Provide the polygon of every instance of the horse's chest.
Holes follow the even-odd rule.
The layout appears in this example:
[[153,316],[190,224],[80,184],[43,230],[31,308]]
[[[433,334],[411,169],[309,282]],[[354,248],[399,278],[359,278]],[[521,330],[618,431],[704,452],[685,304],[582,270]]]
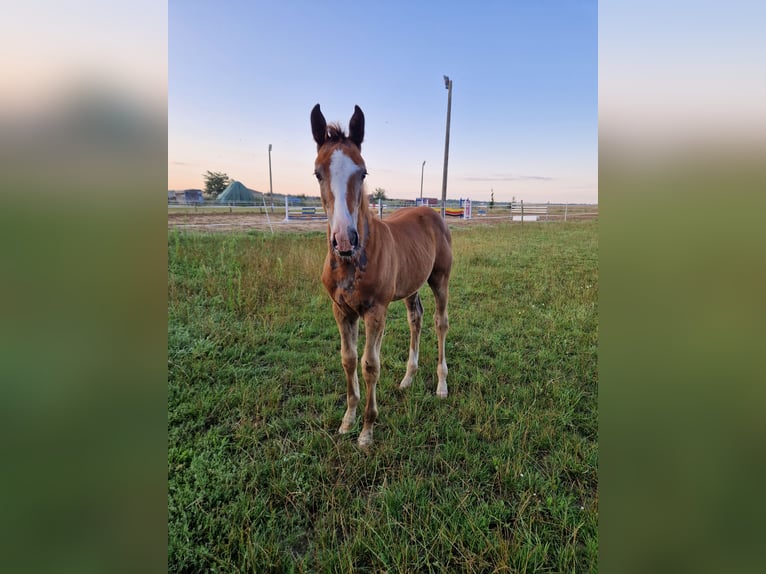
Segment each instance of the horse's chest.
[[351,311],[359,315],[363,315],[369,309],[379,303],[385,302],[386,297],[380,294],[376,285],[363,276],[353,275],[332,278],[324,284],[334,302],[348,311]]

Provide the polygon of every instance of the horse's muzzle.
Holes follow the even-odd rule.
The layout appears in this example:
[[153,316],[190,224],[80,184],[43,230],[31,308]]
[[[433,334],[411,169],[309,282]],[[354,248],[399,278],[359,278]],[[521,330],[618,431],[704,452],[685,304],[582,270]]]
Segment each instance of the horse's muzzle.
[[342,257],[351,257],[358,246],[359,240],[358,233],[354,227],[349,226],[345,231],[345,233],[337,232],[332,234],[332,248]]

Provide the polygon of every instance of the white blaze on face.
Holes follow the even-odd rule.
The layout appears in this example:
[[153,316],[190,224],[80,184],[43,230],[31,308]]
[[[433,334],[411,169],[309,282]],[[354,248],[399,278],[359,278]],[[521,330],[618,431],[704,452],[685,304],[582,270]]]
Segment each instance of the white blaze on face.
[[352,215],[349,211],[347,199],[348,185],[350,178],[362,169],[340,150],[335,150],[332,155],[329,168],[330,174],[331,190],[334,197],[333,213],[330,224],[332,236],[337,243],[338,250],[344,252],[352,251],[352,247],[348,232],[349,228],[356,230],[356,221],[358,213],[358,204]]

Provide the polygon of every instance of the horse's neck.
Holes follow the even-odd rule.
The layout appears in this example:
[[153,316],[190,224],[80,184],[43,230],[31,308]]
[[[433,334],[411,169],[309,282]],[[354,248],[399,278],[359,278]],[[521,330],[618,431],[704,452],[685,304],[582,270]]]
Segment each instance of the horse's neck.
[[365,230],[361,233],[364,233],[364,244],[366,248],[370,248],[375,242],[379,235],[378,230],[384,224],[371,210],[361,210],[359,219],[365,221]]

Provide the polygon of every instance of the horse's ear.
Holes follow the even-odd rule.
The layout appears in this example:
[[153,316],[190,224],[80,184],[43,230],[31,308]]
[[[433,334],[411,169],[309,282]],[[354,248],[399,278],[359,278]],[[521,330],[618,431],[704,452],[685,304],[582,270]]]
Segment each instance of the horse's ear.
[[312,110],[311,115],[311,124],[313,136],[317,144],[318,148],[324,144],[327,138],[327,126],[326,121],[320,109],[320,105],[316,104]]
[[361,144],[364,138],[365,117],[362,111],[357,104],[349,124],[349,139],[355,143],[361,151]]

